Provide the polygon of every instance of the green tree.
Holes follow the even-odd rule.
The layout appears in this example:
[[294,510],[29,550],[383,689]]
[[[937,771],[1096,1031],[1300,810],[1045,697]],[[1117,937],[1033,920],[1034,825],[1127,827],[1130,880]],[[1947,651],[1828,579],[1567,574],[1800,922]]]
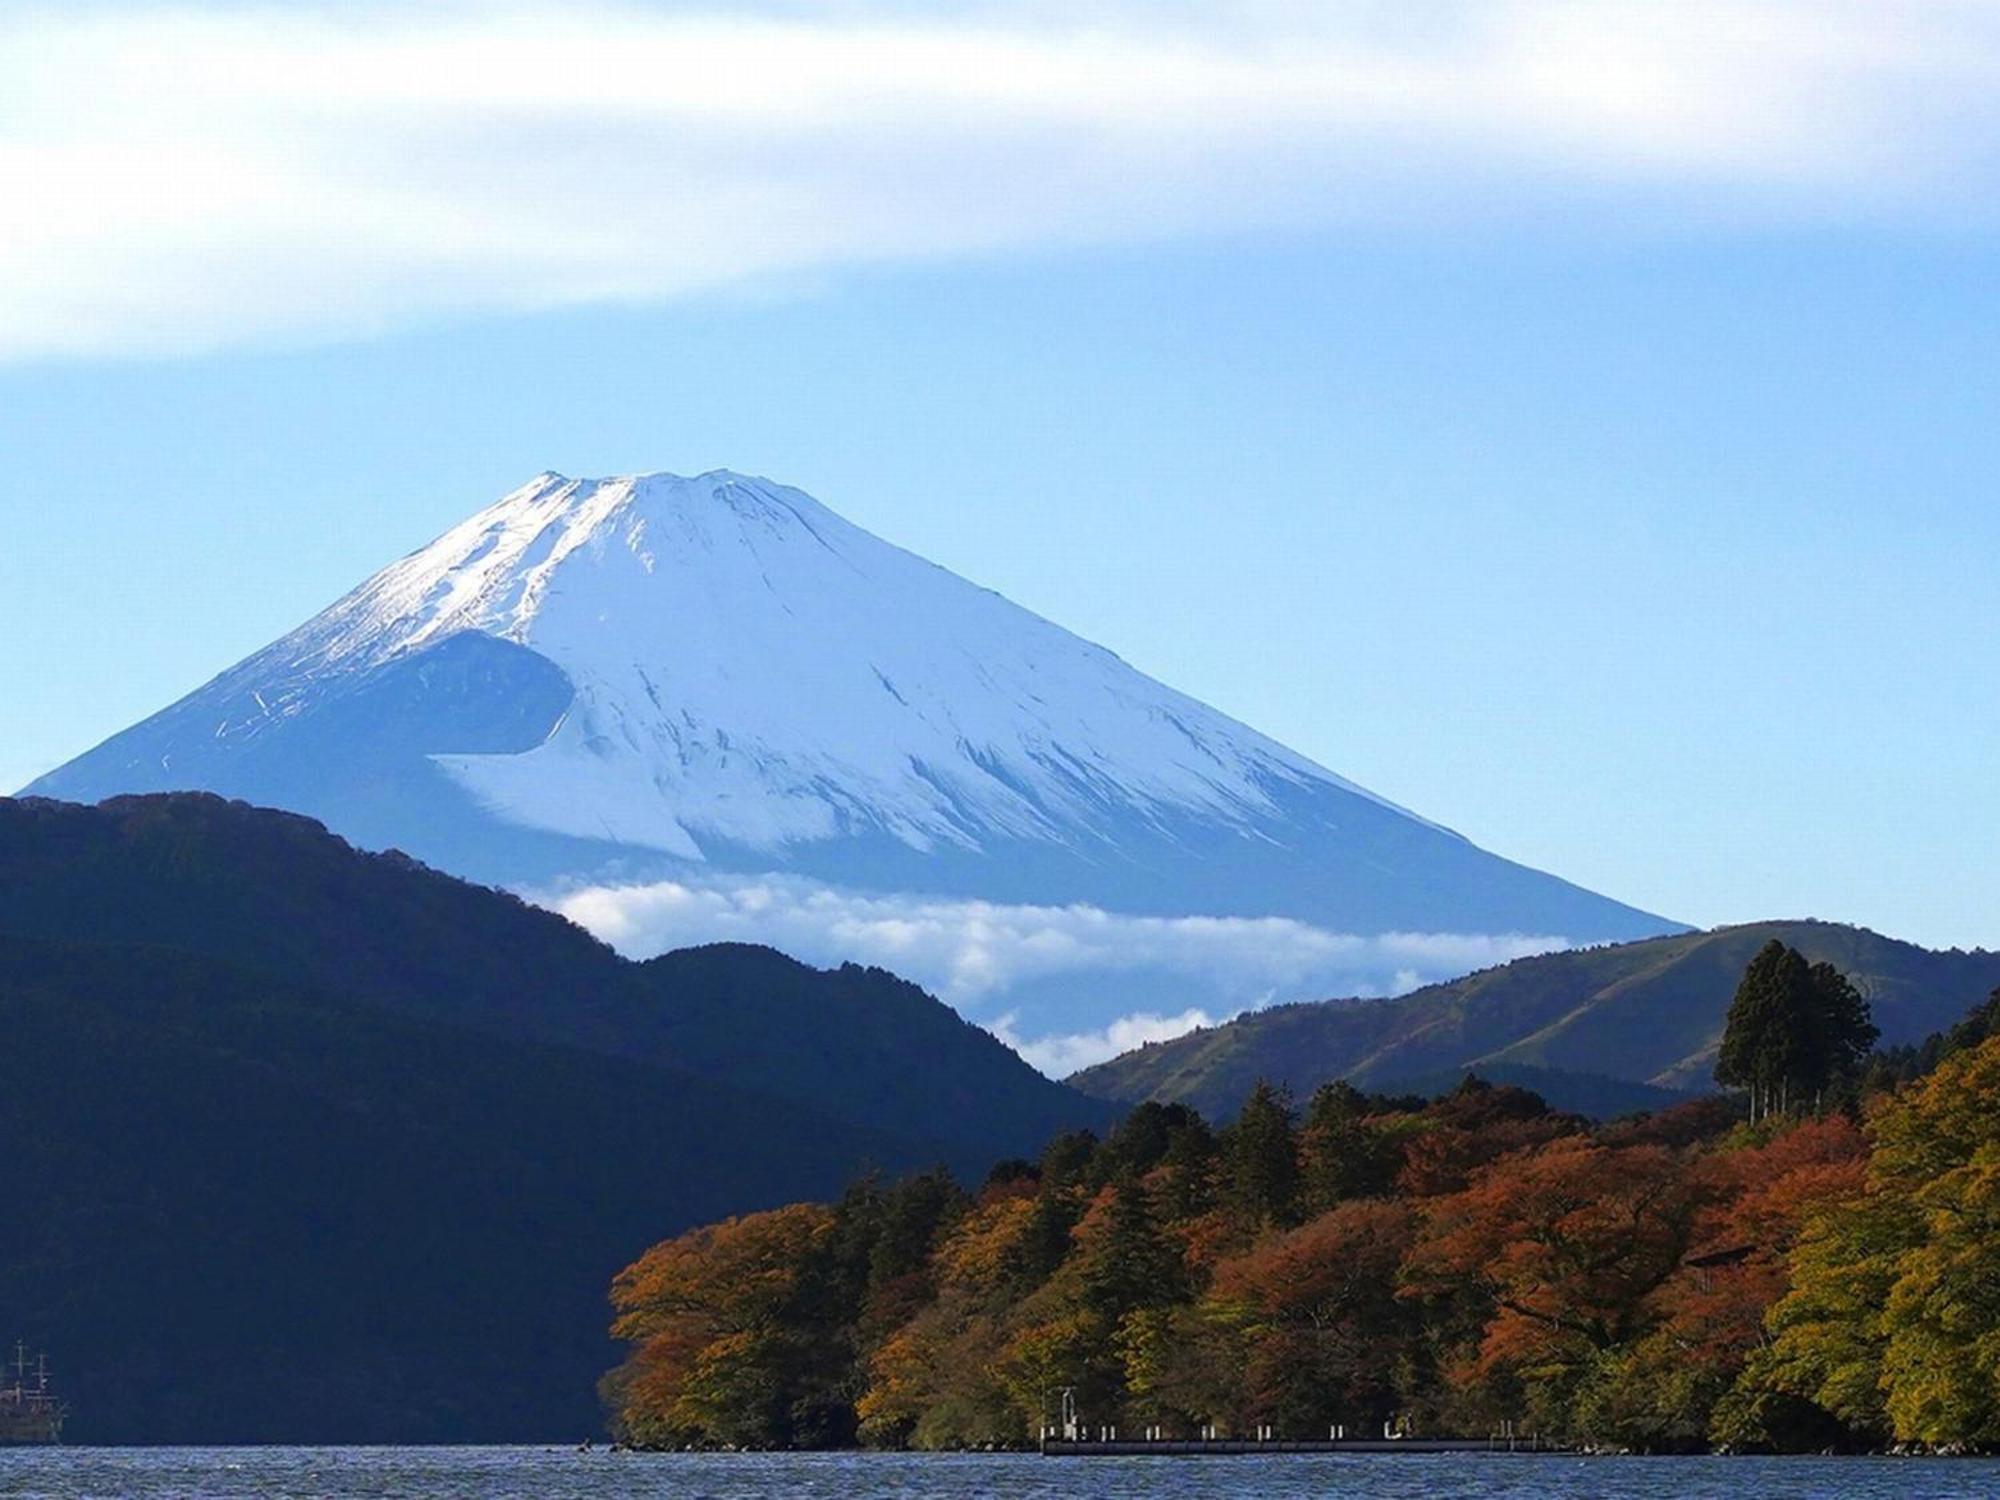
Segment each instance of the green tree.
[[1810,1090],[1817,1106],[1830,1088],[1856,1079],[1880,1033],[1873,1021],[1870,1006],[1849,978],[1832,964],[1823,960],[1809,969],[1809,997],[1801,1059],[1801,1086]]
[[1024,1295],[1041,1286],[1061,1267],[1070,1252],[1073,1232],[1081,1213],[1081,1201],[1075,1190],[1056,1186],[1045,1177],[1018,1240],[1009,1247],[1005,1257],[1007,1278],[1017,1295]]
[[1292,1223],[1298,1180],[1298,1143],[1289,1098],[1279,1089],[1260,1079],[1228,1131],[1224,1155],[1228,1197],[1240,1221],[1251,1228]]
[[1188,1220],[1208,1211],[1215,1206],[1215,1173],[1219,1149],[1214,1133],[1200,1115],[1190,1110],[1186,1121],[1172,1131],[1161,1165],[1161,1207],[1171,1220]]
[[1065,1131],[1053,1138],[1045,1148],[1040,1161],[1041,1179],[1045,1187],[1070,1185],[1082,1179],[1088,1172],[1098,1152],[1100,1143],[1094,1133],[1086,1129]]
[[1352,1199],[1380,1196],[1390,1191],[1398,1159],[1378,1131],[1367,1123],[1368,1098],[1343,1080],[1323,1085],[1311,1097],[1300,1137],[1299,1207],[1302,1218],[1311,1218]]
[[941,1168],[902,1180],[882,1195],[877,1232],[870,1252],[868,1270],[871,1289],[903,1277],[923,1272],[939,1234],[970,1206],[947,1169]]
[[1867,1193],[1824,1213],[1808,1227],[1791,1259],[1792,1288],[1770,1312],[1771,1345],[1746,1370],[1735,1396],[1744,1411],[1774,1394],[1807,1400],[1862,1434],[1886,1432],[1899,1440],[1940,1446],[2000,1447],[2000,1037],[1946,1059],[1929,1078],[1904,1090],[1876,1114]]
[[1989,1037],[2000,1034],[2000,988],[1949,1029],[1930,1034],[1920,1043],[1878,1050],[1869,1059],[1863,1087],[1864,1093],[1881,1093],[1930,1074],[1945,1057],[1976,1047]]
[[1774,938],[1750,960],[1728,1012],[1714,1074],[1717,1082],[1748,1090],[1752,1122],[1764,1115],[1785,1109],[1787,1085],[1797,1069],[1804,1021],[1809,1009],[1810,972],[1801,955]]
[[1191,1127],[1203,1125],[1198,1114],[1186,1104],[1145,1101],[1135,1107],[1106,1140],[1093,1165],[1108,1179],[1126,1173],[1144,1176],[1167,1157],[1177,1136]]
[[1924,1242],[1901,1254],[1884,1311],[1883,1383],[1888,1411],[1898,1438],[1938,1445],[2000,1446],[2000,1040],[1991,1040],[1946,1060],[1928,1081],[1906,1092],[1877,1122],[1873,1180],[1884,1195],[1906,1200],[1922,1218]]
[[1831,1086],[1854,1078],[1879,1034],[1866,1001],[1848,978],[1830,963],[1809,964],[1798,951],[1774,939],[1758,952],[1747,967],[1729,1010],[1715,1070],[1716,1081],[1748,1090],[1752,1120],[1811,1104],[1818,1109]]
[[1945,1034],[1941,1050],[1945,1056],[1976,1047],[1986,1040],[2000,1033],[2000,988],[1996,988],[1985,1002],[1974,1008],[1968,1015]]
[[1082,1290],[1084,1306],[1113,1326],[1137,1309],[1166,1306],[1185,1297],[1186,1278],[1181,1247],[1165,1232],[1154,1213],[1144,1183],[1128,1173],[1113,1185],[1101,1237],[1092,1245],[1082,1268]]

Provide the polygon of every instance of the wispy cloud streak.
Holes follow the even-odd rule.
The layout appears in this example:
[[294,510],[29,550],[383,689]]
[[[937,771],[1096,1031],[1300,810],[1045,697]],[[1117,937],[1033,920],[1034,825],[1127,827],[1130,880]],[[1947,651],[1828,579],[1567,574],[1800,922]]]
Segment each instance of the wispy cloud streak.
[[1989,217],[2000,132],[2000,13],[1971,0],[1701,0],[1604,6],[1591,0],[1471,0],[1433,4],[854,4],[697,10],[587,3],[12,7],[0,24],[0,357],[182,350],[274,336],[349,336],[438,316],[665,297],[841,266],[1305,223],[1488,219],[1649,194],[1667,221],[1842,215]]

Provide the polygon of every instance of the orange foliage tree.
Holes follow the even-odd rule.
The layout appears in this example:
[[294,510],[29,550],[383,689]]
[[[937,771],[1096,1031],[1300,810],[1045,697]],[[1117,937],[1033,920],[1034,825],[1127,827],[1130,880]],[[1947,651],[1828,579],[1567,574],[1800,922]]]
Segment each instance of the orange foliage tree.
[[1569,1137],[1476,1170],[1465,1189],[1432,1202],[1405,1267],[1406,1295],[1479,1298],[1489,1308],[1474,1356],[1455,1371],[1459,1385],[1478,1397],[1489,1418],[1526,1417],[1544,1431],[1563,1431],[1580,1387],[1598,1373],[1605,1357],[1647,1331],[1659,1316],[1650,1300],[1682,1264],[1704,1195],[1686,1172],[1679,1154],[1661,1146],[1610,1147],[1584,1137]]
[[962,1446],[1026,1444],[1073,1391],[1086,1427],[1247,1430],[1268,1423],[1286,1437],[1369,1431],[1392,1419],[1418,1431],[1483,1435],[1506,1419],[1540,1435],[1644,1450],[1845,1444],[1890,1434],[1916,1442],[2000,1445],[2000,1250],[2000,1041],[1973,1041],[1858,1123],[1842,1114],[1740,1125],[1730,1102],[1709,1100],[1602,1127],[1550,1109],[1529,1092],[1471,1082],[1428,1104],[1323,1087],[1297,1122],[1281,1092],[1259,1089],[1245,1118],[1214,1131],[1184,1106],[1142,1105],[1103,1142],[1084,1131],[1058,1136],[1037,1163],[1004,1162],[974,1199],[939,1171],[885,1188],[866,1180],[831,1207],[800,1205],[711,1225],[655,1246],[616,1280],[616,1331],[633,1349],[605,1386],[619,1434],[647,1444]]
[[781,1346],[795,1340],[786,1320],[798,1297],[812,1250],[826,1238],[834,1219],[829,1208],[802,1204],[724,1221],[656,1245],[617,1277],[612,1287],[613,1335],[637,1344],[633,1354],[605,1383],[618,1435],[655,1446],[698,1440],[751,1440],[788,1425],[781,1411],[785,1381],[772,1374],[793,1362]]

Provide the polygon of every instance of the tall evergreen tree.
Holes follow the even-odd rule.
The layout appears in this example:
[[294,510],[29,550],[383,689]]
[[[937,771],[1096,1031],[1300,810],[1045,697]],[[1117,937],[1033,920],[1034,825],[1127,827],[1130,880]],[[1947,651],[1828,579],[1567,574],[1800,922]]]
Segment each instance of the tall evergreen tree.
[[1290,1100],[1283,1091],[1259,1079],[1229,1130],[1225,1154],[1232,1206],[1247,1225],[1291,1223],[1297,1194],[1298,1146]]
[[1169,1305],[1184,1295],[1186,1278],[1182,1251],[1155,1216],[1145,1184],[1127,1172],[1115,1181],[1102,1237],[1083,1267],[1083,1291],[1086,1304],[1113,1326],[1138,1308]]
[[1095,1134],[1087,1129],[1065,1131],[1054,1137],[1045,1148],[1039,1163],[1044,1188],[1068,1186],[1082,1178],[1088,1171],[1100,1145]]
[[1047,1280],[1065,1260],[1071,1248],[1071,1235],[1081,1213],[1077,1193],[1051,1181],[1045,1174],[1020,1237],[1005,1255],[1008,1279],[1017,1292],[1024,1295]]
[[1192,1126],[1202,1126],[1199,1115],[1186,1104],[1145,1101],[1136,1106],[1110,1135],[1092,1166],[1112,1177],[1126,1172],[1143,1177],[1166,1158],[1177,1135]]
[[1868,1003],[1849,978],[1831,963],[1822,961],[1809,968],[1810,1004],[1804,1033],[1802,1092],[1808,1088],[1817,1104],[1832,1088],[1855,1080],[1879,1034]]
[[969,1202],[946,1168],[941,1167],[904,1179],[882,1194],[877,1225],[877,1236],[871,1248],[868,1271],[871,1286],[924,1270],[941,1230],[965,1211]]
[[1182,1220],[1194,1218],[1214,1207],[1216,1192],[1214,1178],[1218,1152],[1215,1134],[1199,1114],[1189,1109],[1187,1121],[1172,1131],[1163,1160],[1162,1207],[1171,1218]]
[[1795,949],[1773,939],[1750,961],[1732,1003],[1715,1069],[1716,1081],[1748,1090],[1753,1120],[1809,1104],[1817,1109],[1830,1087],[1853,1078],[1879,1034],[1866,1001],[1849,979],[1831,963],[1809,964]]
[[1300,1138],[1299,1212],[1307,1219],[1354,1198],[1375,1196],[1387,1192],[1395,1166],[1376,1131],[1365,1124],[1369,1099],[1343,1079],[1320,1086],[1310,1100]]
[[1721,1084],[1745,1088],[1749,1092],[1752,1120],[1788,1107],[1789,1086],[1799,1069],[1807,1021],[1812,1009],[1812,981],[1808,966],[1797,952],[1775,938],[1762,947],[1748,965],[1729,1010],[1713,1076]]

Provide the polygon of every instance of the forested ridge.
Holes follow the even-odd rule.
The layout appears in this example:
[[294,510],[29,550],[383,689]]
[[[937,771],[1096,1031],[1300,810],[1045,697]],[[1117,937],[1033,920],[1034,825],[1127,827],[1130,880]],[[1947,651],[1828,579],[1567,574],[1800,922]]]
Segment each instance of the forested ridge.
[[1744,976],[1725,1067],[1758,1098],[1754,1124],[1741,1097],[1712,1097],[1601,1126],[1548,1108],[1534,1093],[1472,1080],[1440,1100],[1378,1097],[1331,1083],[1302,1104],[1263,1084],[1225,1127],[1180,1104],[1144,1103],[1106,1136],[1059,1134],[1037,1159],[1001,1162],[969,1193],[940,1171],[890,1184],[864,1179],[833,1204],[801,1204],[714,1224],[653,1247],[614,1283],[615,1332],[632,1352],[603,1385],[616,1434],[642,1446],[1029,1445],[1072,1388],[1086,1426],[1321,1437],[1330,1430],[1483,1436],[1502,1428],[1581,1445],[1645,1451],[2000,1448],[2000,995],[1926,1045],[1866,1056],[1867,1007],[1847,1011],[1842,1034],[1786,1044],[1785,1031],[1838,1018],[1853,992],[1773,943]]
[[305,817],[193,792],[117,798],[89,807],[41,799],[0,799],[0,939],[150,947],[202,954],[378,1009],[492,1035],[565,1046],[675,1069],[691,1091],[713,1082],[760,1092],[872,1130],[891,1131],[959,1162],[1031,1147],[1059,1127],[1108,1121],[1117,1111],[1043,1077],[1003,1044],[912,984],[878,968],[814,969],[767,948],[721,943],[630,963],[574,923],[504,892],[449,877],[397,852],[365,853]]
[[359,852],[308,819],[195,794],[117,799],[97,807],[0,797],[0,1335],[49,1349],[80,1443],[572,1441],[599,1421],[592,1383],[616,1354],[599,1317],[604,1282],[652,1237],[729,1213],[831,1194],[868,1163],[899,1174],[942,1160],[969,1174],[1066,1126],[1102,1124],[1115,1110],[1067,1091],[912,985],[875,969],[816,970],[768,950],[721,945],[630,964],[560,917],[393,855]]

